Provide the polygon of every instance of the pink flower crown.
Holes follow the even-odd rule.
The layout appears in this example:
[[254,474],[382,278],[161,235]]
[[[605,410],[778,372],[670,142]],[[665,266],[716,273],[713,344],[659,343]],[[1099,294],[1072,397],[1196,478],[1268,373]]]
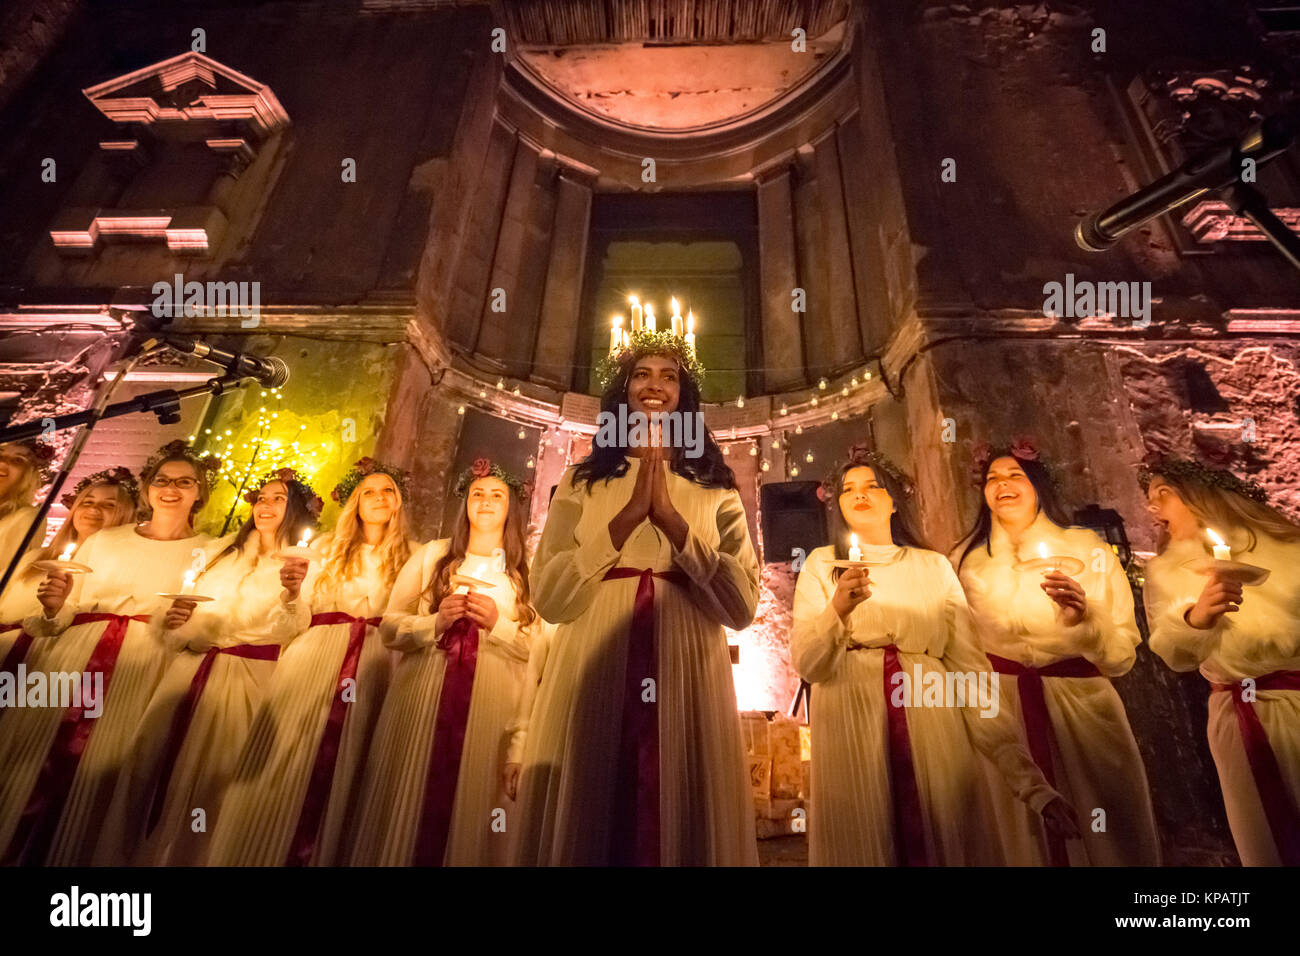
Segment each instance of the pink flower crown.
[[[995,447],[988,442],[980,442],[973,447],[970,469],[970,481],[976,487],[983,488],[988,468],[995,456]],[[1010,452],[1012,456],[1022,461],[1039,461],[1040,455],[1036,442],[1031,436],[1017,436],[1008,445],[999,446]]]
[[137,481],[130,471],[126,467],[117,466],[110,469],[105,469],[82,478],[76,485],[73,491],[63,494],[60,499],[61,504],[70,510],[78,495],[88,488],[97,485],[112,485],[126,488],[133,501],[138,501],[139,490]]
[[308,511],[314,519],[319,519],[324,502],[304,478],[299,476],[295,469],[288,467],[283,467],[264,476],[258,483],[256,489],[249,491],[242,498],[250,504],[255,504],[262,488],[271,481],[281,481],[295,489],[304,499]]
[[345,504],[355,489],[364,478],[372,474],[380,473],[388,475],[396,484],[403,499],[407,498],[409,474],[401,468],[384,464],[369,456],[365,456],[357,461],[353,467],[338,483],[331,492],[331,498],[339,505]]

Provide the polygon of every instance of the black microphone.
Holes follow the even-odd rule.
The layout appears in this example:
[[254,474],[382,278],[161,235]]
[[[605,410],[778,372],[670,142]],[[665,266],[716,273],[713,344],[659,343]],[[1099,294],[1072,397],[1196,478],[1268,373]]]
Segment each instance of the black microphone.
[[255,379],[264,387],[271,388],[283,386],[289,379],[290,373],[287,364],[277,356],[265,357],[222,350],[198,339],[168,335],[163,340],[167,346],[224,367],[231,374]]
[[1244,159],[1251,158],[1257,168],[1286,150],[1291,144],[1294,134],[1294,120],[1282,113],[1266,118],[1246,132],[1239,141],[1226,143],[1193,156],[1176,169],[1101,212],[1087,218],[1076,225],[1074,233],[1077,244],[1086,251],[1102,252],[1114,245],[1122,235],[1145,222],[1210,192],[1226,188],[1241,180]]

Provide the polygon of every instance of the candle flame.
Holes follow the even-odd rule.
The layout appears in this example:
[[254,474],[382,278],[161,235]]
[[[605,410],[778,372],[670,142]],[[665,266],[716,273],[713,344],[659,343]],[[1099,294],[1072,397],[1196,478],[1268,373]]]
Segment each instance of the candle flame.
[[1220,547],[1226,546],[1226,543],[1222,537],[1212,528],[1207,528],[1206,530],[1208,535],[1212,540],[1213,544]]
[[617,314],[612,317],[612,328],[621,328],[623,323],[623,317],[621,314]]
[[297,544],[298,547],[306,547],[311,539],[312,535],[312,532],[310,528],[305,528]]
[[628,300],[631,305],[636,306],[639,301],[637,295],[630,295]]
[[687,332],[693,334],[694,330],[694,326],[693,311],[688,311],[687,321],[686,326]]
[[672,311],[673,315],[679,315],[680,311],[678,302],[674,296],[671,300]]
[[850,538],[850,547],[858,547],[858,537],[855,533],[851,533]]
[[1047,546],[1044,542],[1040,542],[1038,546],[1038,550],[1040,558],[1046,559],[1050,557],[1049,551]]
[[75,549],[74,544],[69,543],[59,558],[60,561],[70,561]]

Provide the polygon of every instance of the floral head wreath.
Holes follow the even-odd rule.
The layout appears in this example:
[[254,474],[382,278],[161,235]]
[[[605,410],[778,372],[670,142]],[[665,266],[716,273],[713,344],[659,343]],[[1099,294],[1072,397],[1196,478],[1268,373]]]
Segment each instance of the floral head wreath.
[[978,443],[972,450],[972,457],[970,469],[970,480],[974,486],[983,488],[987,471],[992,461],[1001,454],[1008,452],[1014,457],[1022,461],[1037,461],[1047,470],[1046,464],[1040,460],[1040,453],[1035,440],[1028,436],[1017,436],[1010,443],[996,447],[987,442]]
[[1241,478],[1227,470],[1212,468],[1198,461],[1174,457],[1162,457],[1141,466],[1138,475],[1138,480],[1144,492],[1148,490],[1152,479],[1158,476],[1176,479],[1187,479],[1226,491],[1232,492],[1262,504],[1268,504],[1268,495],[1265,489],[1257,484]]
[[336,485],[331,492],[331,499],[340,505],[345,504],[353,492],[363,479],[372,474],[384,474],[390,477],[396,485],[403,499],[408,495],[407,488],[409,475],[404,469],[382,463],[369,456],[365,456],[357,461],[352,468]]
[[137,480],[128,469],[124,467],[118,466],[113,468],[99,471],[83,478],[78,482],[73,490],[61,496],[60,500],[64,507],[70,509],[78,496],[87,488],[97,485],[111,485],[126,488],[133,501],[138,501],[139,491]]
[[596,367],[597,379],[602,390],[618,377],[620,373],[631,370],[637,360],[647,355],[657,354],[670,356],[677,362],[685,374],[689,375],[698,385],[703,381],[705,369],[683,336],[673,334],[670,329],[652,331],[642,328],[630,332],[628,344],[617,353],[604,356]]
[[527,501],[531,493],[531,485],[522,481],[485,457],[480,457],[475,459],[472,465],[460,474],[454,490],[455,496],[463,498],[467,495],[470,486],[474,480],[484,477],[493,477],[505,483],[521,501]]
[[841,477],[848,469],[855,467],[871,467],[873,471],[885,473],[902,491],[904,496],[909,498],[914,494],[915,486],[911,479],[884,455],[862,442],[850,447],[845,458],[818,487],[817,492],[819,500],[826,502],[834,499],[838,494]]
[[163,446],[149,458],[140,474],[141,481],[166,460],[181,460],[189,462],[194,468],[197,474],[210,490],[216,474],[221,469],[222,459],[209,453],[197,454],[184,440],[176,439]]
[[307,481],[298,474],[294,468],[283,467],[262,477],[254,489],[244,494],[243,499],[250,504],[256,504],[260,490],[267,484],[273,481],[281,481],[294,489],[303,497],[309,514],[315,519],[319,519],[324,503]]

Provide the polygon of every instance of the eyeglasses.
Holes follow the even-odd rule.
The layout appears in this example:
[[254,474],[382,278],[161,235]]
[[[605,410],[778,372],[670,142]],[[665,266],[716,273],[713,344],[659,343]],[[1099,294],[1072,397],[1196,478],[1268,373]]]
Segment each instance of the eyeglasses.
[[198,487],[198,483],[197,479],[190,477],[168,478],[160,476],[156,476],[150,481],[150,486],[156,488],[164,488],[173,485],[180,490],[192,490]]

